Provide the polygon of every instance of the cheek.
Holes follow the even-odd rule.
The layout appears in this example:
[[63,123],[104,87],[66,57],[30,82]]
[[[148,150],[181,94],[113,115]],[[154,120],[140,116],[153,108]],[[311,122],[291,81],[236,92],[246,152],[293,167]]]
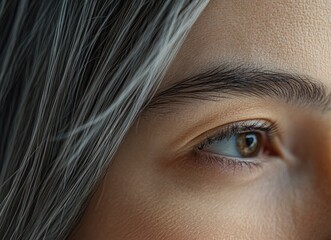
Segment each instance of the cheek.
[[213,225],[217,224],[216,222],[210,223],[202,223],[202,219],[208,220],[205,215],[198,211],[198,207],[191,203],[195,202],[181,196],[176,197],[172,187],[161,181],[151,173],[147,171],[143,173],[139,171],[131,172],[129,168],[126,173],[114,166],[104,180],[102,184],[94,195],[84,215],[84,219],[81,228],[88,232],[92,232],[97,233],[98,237],[94,234],[94,239],[107,239],[108,236],[112,239],[172,239],[176,240],[189,239],[214,239],[215,231]]
[[167,200],[161,199],[157,196],[150,196],[150,192],[146,191],[147,185],[141,186],[137,178],[131,185],[125,184],[124,185],[115,179],[110,178],[106,178],[107,182],[104,186],[99,188],[91,200],[84,214],[83,219],[78,229],[79,234],[76,239],[101,239],[133,239],[137,240],[154,239],[212,239],[213,231],[207,231],[209,226],[205,229],[206,226],[195,224],[194,210]]
[[[290,218],[284,217],[289,210],[281,207],[289,204],[278,204],[285,200],[284,196],[276,192],[270,192],[270,196],[266,197],[257,193],[263,189],[273,186],[264,186],[248,187],[240,191],[227,192],[200,188],[191,190],[187,189],[179,178],[165,174],[149,167],[134,163],[132,158],[128,163],[125,158],[116,160],[110,170],[91,200],[85,213],[80,227],[85,233],[78,238],[82,240],[87,236],[102,240],[110,238],[115,239],[195,239],[199,240],[210,239],[268,239],[275,234],[281,235],[285,237],[290,235]],[[132,167],[128,167],[130,161]]]

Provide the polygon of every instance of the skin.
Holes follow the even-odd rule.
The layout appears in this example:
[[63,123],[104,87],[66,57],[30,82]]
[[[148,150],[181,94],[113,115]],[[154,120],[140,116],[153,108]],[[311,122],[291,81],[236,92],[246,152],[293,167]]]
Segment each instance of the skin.
[[[239,97],[218,102],[200,101],[176,109],[176,114],[159,115],[157,110],[143,114],[131,128],[114,159],[110,168],[89,203],[80,223],[70,239],[93,239],[97,240],[114,239],[265,239],[313,239],[322,240],[331,239],[331,120],[330,112],[320,112],[316,110],[297,107],[270,100]],[[314,1],[302,0],[289,1],[281,0],[268,1],[216,0],[211,1],[192,29],[167,73],[161,88],[165,88],[171,83],[223,62],[243,63],[253,66],[307,75],[323,83],[331,90],[331,2],[319,0]],[[276,147],[280,149],[276,156],[269,156],[262,166],[256,169],[238,168],[234,170],[215,164],[200,164],[192,160],[191,149],[213,129],[234,122],[248,119],[265,119],[278,122],[282,137]]]

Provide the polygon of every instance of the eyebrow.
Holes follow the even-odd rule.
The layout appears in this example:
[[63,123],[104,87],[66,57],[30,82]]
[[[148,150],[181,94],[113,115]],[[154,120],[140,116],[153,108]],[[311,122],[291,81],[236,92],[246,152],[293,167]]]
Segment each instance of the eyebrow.
[[290,73],[248,67],[241,65],[237,66],[233,66],[229,64],[223,64],[218,66],[176,82],[156,93],[147,105],[145,109],[166,109],[174,110],[174,107],[183,104],[193,104],[195,100],[220,101],[223,99],[234,97],[243,97],[272,98],[292,105],[307,106],[313,109],[318,109],[322,111],[330,110],[331,104],[331,96],[326,86],[321,82],[308,77]]

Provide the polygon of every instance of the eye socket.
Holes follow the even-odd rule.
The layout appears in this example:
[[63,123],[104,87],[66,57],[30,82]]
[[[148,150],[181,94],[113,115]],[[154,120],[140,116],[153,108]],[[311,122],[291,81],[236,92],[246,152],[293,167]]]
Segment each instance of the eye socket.
[[207,151],[212,153],[221,155],[225,156],[236,157],[248,158],[255,157],[259,154],[263,144],[263,139],[261,133],[255,132],[246,132],[242,133],[236,134],[228,138],[222,139],[218,141],[215,141],[207,146],[202,150]]
[[213,136],[208,138],[197,147],[198,151],[214,155],[224,157],[240,159],[243,158],[255,158],[264,153],[270,153],[272,152],[270,140],[274,135],[276,131],[276,125],[264,120],[252,120],[250,121],[246,121],[233,123],[225,126],[220,129],[220,131]]

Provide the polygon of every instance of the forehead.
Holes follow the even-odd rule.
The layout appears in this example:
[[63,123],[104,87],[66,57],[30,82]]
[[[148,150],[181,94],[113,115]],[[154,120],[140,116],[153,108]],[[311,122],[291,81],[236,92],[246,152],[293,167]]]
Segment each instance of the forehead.
[[182,78],[223,62],[243,63],[252,66],[292,72],[311,76],[331,86],[331,1],[318,0],[314,1],[308,0],[274,0],[268,1],[254,0],[250,1],[242,0],[212,0],[193,27],[169,70],[163,85]]

